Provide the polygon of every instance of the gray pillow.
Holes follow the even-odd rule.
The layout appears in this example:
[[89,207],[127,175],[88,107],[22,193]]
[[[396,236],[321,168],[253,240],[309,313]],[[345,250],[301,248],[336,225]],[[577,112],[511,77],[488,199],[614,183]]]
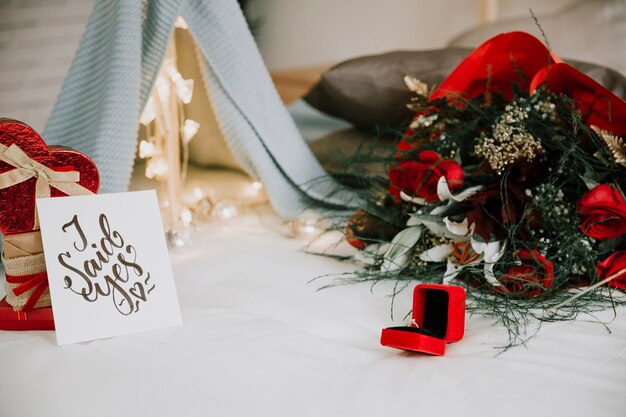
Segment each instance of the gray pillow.
[[[430,86],[440,84],[455,67],[472,51],[468,48],[449,48],[429,51],[396,51],[379,55],[366,56],[345,61],[331,68],[322,75],[321,79],[303,99],[317,109],[332,116],[344,119],[359,127],[369,129],[380,127],[400,127],[411,119],[414,113],[406,108],[412,94],[405,85],[403,79],[405,75],[411,75],[425,82]],[[568,60],[568,63],[589,76],[623,99],[626,95],[626,78],[616,71],[608,68],[592,64]]]

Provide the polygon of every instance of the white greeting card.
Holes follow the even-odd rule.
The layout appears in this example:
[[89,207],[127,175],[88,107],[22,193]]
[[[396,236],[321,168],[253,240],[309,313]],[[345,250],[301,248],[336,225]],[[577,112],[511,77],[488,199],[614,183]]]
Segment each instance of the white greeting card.
[[115,336],[182,324],[182,320],[164,234],[156,193],[151,190],[125,193],[38,199],[37,205],[40,222],[58,345]]

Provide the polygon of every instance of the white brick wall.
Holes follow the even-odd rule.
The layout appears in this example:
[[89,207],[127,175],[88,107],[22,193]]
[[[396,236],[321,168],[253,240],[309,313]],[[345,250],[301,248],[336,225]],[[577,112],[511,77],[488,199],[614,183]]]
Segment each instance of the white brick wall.
[[39,131],[43,130],[79,42],[92,9],[95,0],[0,0],[0,116],[13,118],[26,122]]

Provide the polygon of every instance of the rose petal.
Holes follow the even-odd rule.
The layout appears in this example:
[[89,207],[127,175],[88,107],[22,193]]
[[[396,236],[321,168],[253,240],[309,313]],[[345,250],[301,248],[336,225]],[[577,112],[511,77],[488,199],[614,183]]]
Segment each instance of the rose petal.
[[499,241],[492,241],[488,243],[475,240],[472,236],[471,243],[472,247],[475,252],[484,255],[485,262],[490,263],[494,263],[498,261],[503,255],[506,247],[506,241],[501,240]]
[[457,236],[467,236],[469,232],[468,223],[467,217],[460,223],[455,222],[451,221],[448,217],[444,217],[443,221],[449,231],[453,234]]
[[452,253],[453,249],[452,245],[446,244],[441,244],[433,247],[423,252],[419,255],[419,259],[426,262],[442,262],[446,260]]
[[619,190],[606,184],[599,184],[592,189],[584,193],[577,204],[576,210],[581,215],[582,219],[580,230],[586,235],[596,239],[609,239],[619,237],[626,233],[626,202],[621,194]]
[[441,158],[437,152],[431,151],[422,151],[418,153],[419,160],[426,164],[431,165],[440,160]]
[[445,176],[442,176],[439,180],[437,186],[437,193],[440,200],[445,202],[451,200],[458,202],[462,202],[483,188],[482,186],[471,187],[463,191],[456,195],[456,196],[452,194],[448,185],[448,182]]
[[605,259],[596,266],[599,280],[601,281],[615,275],[615,276],[612,280],[608,282],[608,285],[626,290],[626,251],[617,251]]
[[399,196],[400,194],[400,198],[404,201],[409,202],[420,205],[424,205],[426,204],[426,200],[425,198],[417,197],[412,197],[408,195],[403,191],[400,191]]
[[500,283],[495,276],[493,269],[494,263],[488,263],[486,262],[484,266],[484,274],[485,278],[491,285],[495,287],[499,287],[501,285]]

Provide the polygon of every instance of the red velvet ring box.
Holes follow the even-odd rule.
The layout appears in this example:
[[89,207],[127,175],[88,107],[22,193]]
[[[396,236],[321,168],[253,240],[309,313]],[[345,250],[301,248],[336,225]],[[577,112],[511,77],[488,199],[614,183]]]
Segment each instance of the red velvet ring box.
[[382,330],[381,339],[382,345],[405,350],[441,356],[445,354],[446,343],[459,341],[464,336],[465,312],[465,290],[459,286],[436,284],[420,284],[415,287],[413,297],[413,308],[412,317],[417,327],[413,326],[390,327]]

